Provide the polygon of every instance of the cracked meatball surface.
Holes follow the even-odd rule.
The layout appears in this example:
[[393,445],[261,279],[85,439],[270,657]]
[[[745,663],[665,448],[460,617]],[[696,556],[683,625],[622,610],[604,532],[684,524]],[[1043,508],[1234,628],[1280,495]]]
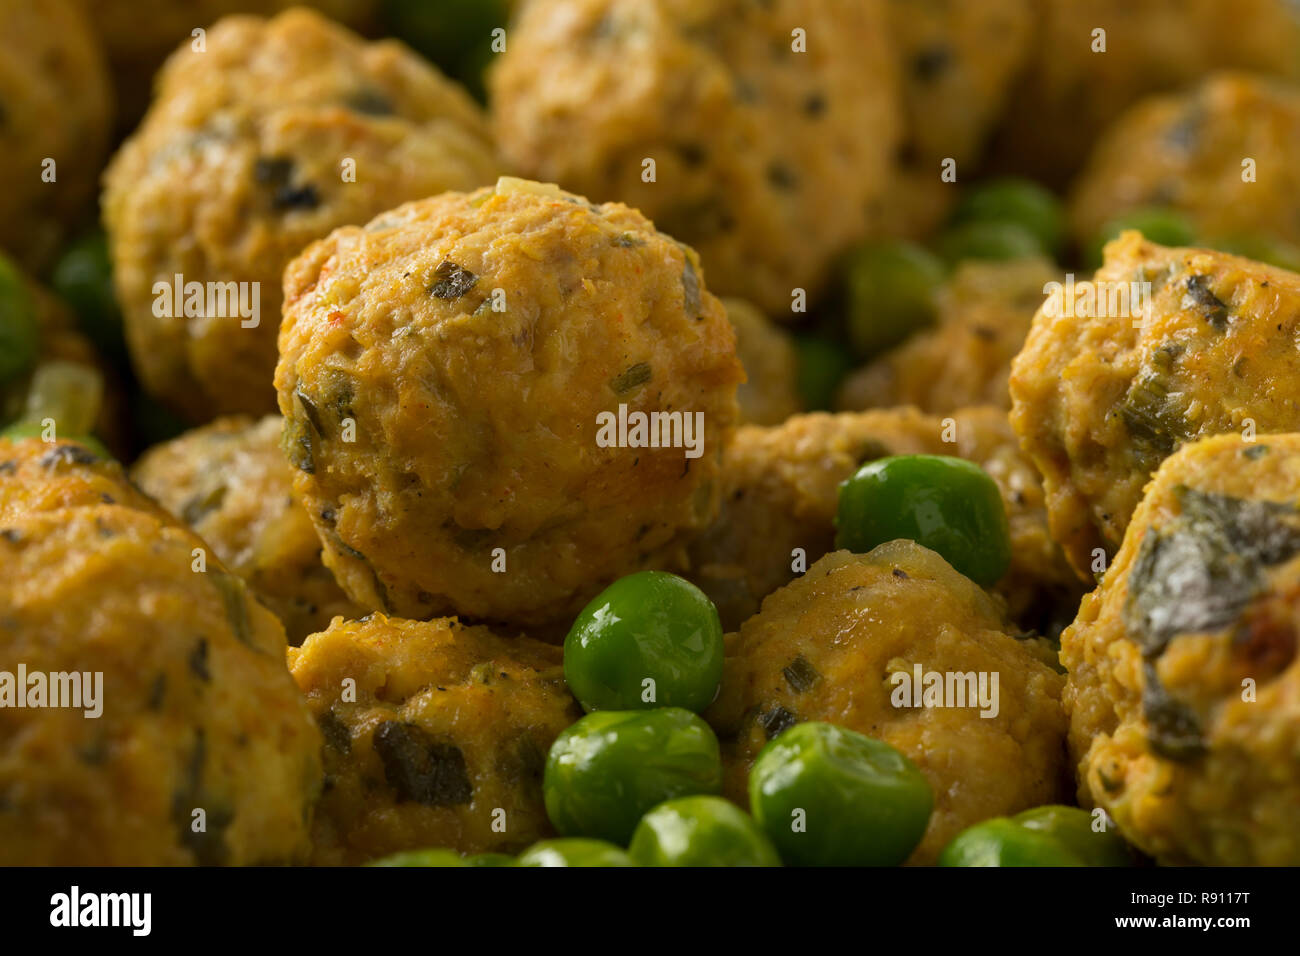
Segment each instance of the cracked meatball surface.
[[1062,661],[1070,673],[1064,699],[1070,722],[1070,749],[1078,766],[1080,802],[1104,807],[1127,839],[1164,864],[1295,866],[1300,856],[1300,659],[1296,656],[1300,610],[1300,434],[1260,435],[1248,442],[1237,435],[1214,436],[1185,446],[1159,467],[1101,586],[1084,600],[1077,621],[1062,634]]
[[355,622],[338,621],[289,652],[290,667],[325,738],[326,784],[313,827],[314,864],[355,864],[402,850],[449,846],[465,853],[514,852],[553,833],[542,802],[542,773],[551,742],[582,713],[564,684],[560,649],[524,637],[502,638],[482,627],[466,627],[454,619],[415,622],[377,615]]

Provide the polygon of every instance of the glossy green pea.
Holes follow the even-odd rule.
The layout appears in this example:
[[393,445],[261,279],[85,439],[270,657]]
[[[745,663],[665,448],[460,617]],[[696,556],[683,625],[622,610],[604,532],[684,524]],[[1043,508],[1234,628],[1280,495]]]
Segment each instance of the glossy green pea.
[[646,814],[636,828],[629,849],[629,854],[637,865],[662,867],[780,866],[781,861],[775,847],[753,819],[727,800],[714,796],[697,796],[677,799],[663,803]]
[[862,244],[848,254],[844,266],[848,337],[853,349],[860,357],[867,358],[902,341],[917,330],[933,323],[937,309],[937,294],[946,276],[944,266],[932,253],[915,243],[903,240],[883,240]]
[[514,867],[517,863],[516,859],[510,855],[499,853],[484,853],[466,857],[466,865],[473,867],[493,868],[498,867]]
[[1242,235],[1214,241],[1208,244],[1214,249],[1292,271],[1300,273],[1300,247],[1284,241],[1261,235]]
[[968,260],[1006,261],[1049,255],[1034,233],[1018,223],[1008,222],[970,221],[952,226],[940,236],[936,243],[937,252],[951,267]]
[[1081,808],[1061,805],[1045,805],[1025,811],[1012,817],[1012,821],[1023,828],[1053,837],[1088,866],[1113,867],[1130,866],[1134,864],[1134,853],[1119,834],[1113,823],[1108,820],[1105,830],[1095,831],[1093,814]]
[[115,294],[111,261],[106,236],[98,230],[75,241],[64,250],[51,275],[51,284],[55,291],[72,306],[78,318],[80,327],[98,350],[120,364],[126,364],[126,354],[122,316]]
[[579,613],[564,643],[564,673],[570,689],[586,710],[642,710],[660,707],[681,707],[698,712],[714,701],[721,679],[723,663],[723,635],[717,607],[698,588],[676,575],[655,570],[627,575],[609,586]]
[[982,586],[990,586],[1003,576],[1011,560],[1009,525],[998,485],[978,466],[960,458],[930,455],[883,457],[867,464],[840,486],[835,547],[864,553],[889,540],[910,539],[942,555],[955,569]]
[[564,838],[544,841],[534,844],[518,857],[517,865],[523,867],[624,867],[636,865],[622,849],[605,841],[577,838]]
[[749,774],[749,795],[752,814],[788,864],[811,866],[895,866],[905,861],[925,834],[933,806],[933,791],[915,764],[888,744],[827,723],[805,722],[790,728],[764,747]]
[[718,741],[710,727],[693,713],[678,707],[647,711],[599,711],[591,713],[560,734],[551,748],[544,773],[543,790],[547,814],[558,832],[565,836],[587,836],[626,845],[643,814],[658,804],[676,797],[721,792],[722,770]]
[[1166,246],[1188,246],[1196,243],[1196,231],[1188,217],[1175,209],[1160,207],[1144,207],[1129,211],[1106,222],[1086,251],[1086,264],[1095,269],[1102,264],[1104,246],[1126,230],[1137,230],[1149,241]]
[[938,864],[947,867],[1080,867],[1086,865],[1082,859],[1061,841],[1044,832],[1023,827],[1009,818],[994,818],[975,825],[965,830],[950,842],[940,855]]
[[4,256],[0,254],[0,385],[5,385],[27,372],[35,362],[39,351],[40,334],[33,301],[17,268]]
[[844,346],[824,337],[813,335],[795,335],[796,362],[796,385],[803,407],[808,411],[826,410],[831,408],[835,393],[844,378],[853,367],[854,361],[850,353]]
[[471,865],[464,856],[451,849],[436,848],[399,852],[370,862],[366,866],[381,867],[462,867]]
[[1053,256],[1060,254],[1065,239],[1065,216],[1061,203],[1051,191],[1033,181],[1016,178],[1004,178],[977,184],[960,201],[952,217],[954,223],[982,222],[1009,223],[1020,226],[1034,236],[1041,250]]
[[[18,422],[7,427],[0,432],[0,438],[17,441],[29,438],[39,438],[44,439],[44,427],[40,423],[24,422]],[[56,434],[57,441],[75,442],[82,445],[103,459],[110,460],[114,457],[99,440],[90,435],[68,435]]]

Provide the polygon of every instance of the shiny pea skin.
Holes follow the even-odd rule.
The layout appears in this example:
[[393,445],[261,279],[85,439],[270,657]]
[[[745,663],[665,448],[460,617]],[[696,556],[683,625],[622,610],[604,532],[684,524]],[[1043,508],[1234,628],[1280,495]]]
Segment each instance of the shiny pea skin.
[[492,868],[499,867],[512,867],[516,865],[516,859],[510,855],[499,853],[483,853],[470,856],[465,859],[466,866],[475,867]]
[[442,848],[427,849],[399,852],[370,862],[366,866],[381,867],[462,867],[470,865],[467,860],[454,850]]
[[1135,865],[1134,853],[1118,832],[1113,822],[1107,819],[1104,830],[1094,829],[1094,815],[1083,808],[1061,805],[1045,805],[1025,811],[1012,817],[1013,822],[1024,828],[1044,833],[1055,838],[1088,866],[1105,867],[1122,867]]
[[585,710],[642,710],[660,707],[680,707],[699,713],[711,704],[720,686],[723,664],[723,633],[717,608],[702,591],[681,577],[661,571],[643,571],[623,577],[609,586],[579,613],[564,643],[564,674],[569,687]]
[[20,377],[32,367],[38,355],[40,335],[34,304],[18,269],[0,253],[0,385],[4,385]]
[[1033,235],[1044,252],[1053,255],[1060,254],[1065,238],[1065,214],[1060,200],[1047,188],[1030,180],[1015,178],[1003,178],[976,184],[960,201],[952,217],[954,223],[979,222],[1003,222],[1018,225]]
[[947,867],[1080,867],[1086,865],[1085,861],[1063,842],[1047,832],[1025,827],[1008,818],[992,818],[966,829],[950,842],[940,855],[938,864]]
[[868,358],[899,343],[916,331],[933,323],[937,312],[937,295],[946,275],[942,262],[922,246],[906,240],[883,240],[862,244],[849,253],[843,266],[849,343],[860,358]]
[[542,841],[531,846],[518,857],[517,865],[523,867],[624,867],[636,865],[620,847],[604,841],[578,838],[562,838]]
[[972,221],[953,225],[936,241],[936,248],[940,256],[952,267],[969,260],[1003,261],[1030,258],[1048,255],[1049,251],[1042,246],[1033,232],[1014,222]]
[[753,818],[725,799],[714,796],[698,796],[675,799],[659,805],[644,816],[635,830],[628,852],[635,863],[642,866],[669,867],[780,866],[781,860],[777,850]]
[[887,457],[870,462],[841,485],[836,522],[836,547],[863,554],[892,539],[910,539],[940,554],[949,564],[981,586],[990,586],[1003,576],[1011,560],[1009,523],[997,484],[975,463],[949,456],[911,455]]
[[667,800],[688,795],[720,793],[723,772],[717,738],[709,726],[696,715],[682,708],[664,708],[650,711],[596,711],[583,718],[559,735],[550,750],[544,773],[543,792],[548,816],[560,835],[598,838],[626,845],[644,812]]
[[933,792],[926,778],[908,758],[886,743],[828,723],[805,722],[792,727],[767,744],[757,758],[749,775],[750,810],[787,864],[810,866],[896,866],[905,861],[925,834],[933,806]]
[[1107,221],[1085,251],[1085,263],[1094,269],[1102,264],[1104,246],[1127,230],[1138,230],[1148,241],[1167,246],[1181,247],[1194,245],[1196,241],[1196,231],[1189,218],[1178,210],[1164,207],[1142,207],[1127,212]]

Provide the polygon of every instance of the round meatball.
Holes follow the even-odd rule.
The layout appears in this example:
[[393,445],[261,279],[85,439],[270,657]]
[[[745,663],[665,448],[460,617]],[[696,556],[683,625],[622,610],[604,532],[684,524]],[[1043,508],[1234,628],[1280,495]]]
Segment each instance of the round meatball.
[[941,419],[907,408],[838,414],[816,413],[797,416],[777,427],[741,426],[723,456],[722,508],[716,521],[690,549],[692,579],[716,602],[725,627],[734,629],[756,612],[765,597],[797,576],[804,567],[832,550],[840,484],[866,462],[892,454],[953,454],[978,463],[998,484],[1009,517],[1013,563],[995,589],[1006,600],[1009,613],[1024,626],[1055,633],[1073,616],[1082,588],[1048,533],[1041,486],[1032,464],[1021,454],[1004,413],[997,408],[970,408]]
[[724,298],[723,303],[735,331],[737,355],[746,373],[747,381],[737,389],[737,398],[742,421],[765,425],[777,424],[800,411],[801,404],[797,386],[798,360],[793,339],[786,331],[772,323],[763,313],[744,300]]
[[[213,563],[201,574],[191,570],[198,538],[140,509],[104,504],[3,516],[0,532],[0,606],[5,607],[0,657],[15,669],[9,691],[27,695],[28,707],[0,707],[0,861],[5,865],[156,865],[286,863],[305,857],[312,805],[321,783],[320,738],[286,670],[284,631],[271,613],[246,597],[242,583]],[[31,704],[39,692],[46,706]]]
[[1010,98],[1011,108],[992,147],[992,164],[1062,187],[1081,166],[1090,148],[1108,124],[1132,104],[1148,94],[1175,89],[1197,80],[1211,69],[1242,68],[1294,77],[1300,74],[1300,17],[1289,0],[1039,0],[1037,37]]
[[222,17],[237,13],[272,15],[294,6],[310,6],[331,18],[356,28],[369,25],[379,0],[93,0],[92,18],[105,48],[118,100],[118,128],[125,133],[132,128],[146,110],[154,77],[166,58],[180,43],[192,43],[194,30],[208,27]]
[[354,618],[366,612],[348,600],[321,559],[321,544],[308,514],[292,495],[292,474],[280,446],[282,419],[277,415],[261,419],[225,418],[150,449],[131,470],[135,482],[210,544],[217,555],[284,624],[290,644],[297,646],[310,634],[324,629],[335,615]]
[[1296,653],[1300,616],[1300,435],[1214,436],[1187,445],[1160,465],[1100,588],[1085,599],[1075,622],[1062,636],[1062,660],[1070,671],[1064,699],[1070,722],[1070,755],[1078,763],[1081,801],[1105,808],[1128,840],[1166,864],[1294,866],[1300,864],[1300,831],[1296,826],[1300,792],[1300,659]]
[[1202,250],[1160,247],[1131,230],[1106,246],[1104,264],[1088,287],[1077,287],[1073,304],[1063,296],[1050,296],[1036,316],[1024,348],[1013,363],[1010,385],[1013,402],[1012,421],[1025,449],[1044,476],[1051,529],[1082,576],[1104,571],[1106,556],[1118,548],[1147,480],[1162,460],[1184,442],[1216,433],[1300,430],[1300,403],[1296,396],[1300,359],[1294,346],[1300,330],[1300,275],[1229,255]]
[[296,8],[271,20],[233,16],[210,28],[204,53],[184,47],[171,58],[160,76],[156,100],[139,130],[120,150],[106,175],[104,212],[132,361],[146,389],[195,422],[222,413],[264,414],[275,409],[272,381],[284,266],[306,246],[338,226],[365,220],[402,202],[451,189],[468,189],[492,182],[500,171],[480,113],[465,93],[397,42],[369,44],[309,11]]
[[454,619],[415,622],[376,615],[354,622],[337,621],[289,653],[290,667],[325,738],[326,787],[313,823],[313,863],[350,866],[397,851],[446,846],[467,853],[514,852],[553,833],[545,813],[541,785],[546,756],[555,737],[582,714],[563,681],[560,649],[524,637],[500,638],[484,627],[466,627]]
[[845,410],[912,405],[925,412],[942,413],[969,406],[985,404],[1010,409],[1008,381],[1011,362],[1022,346],[1037,309],[1042,303],[1048,284],[1057,279],[1057,269],[1045,259],[1025,259],[1002,262],[964,262],[939,293],[937,326],[920,332],[846,377],[836,401]]
[[118,462],[103,458],[78,442],[62,440],[47,443],[35,437],[17,441],[0,439],[0,518],[11,518],[25,514],[104,505],[119,505],[147,513],[161,520],[170,520],[165,511],[151,498],[131,483]]
[[[1070,790],[1064,743],[1066,722],[1059,702],[1064,678],[1045,662],[1050,658],[1040,640],[1018,640],[1002,619],[999,604],[934,553],[908,540],[887,543],[862,556],[841,550],[825,556],[797,580],[772,594],[732,640],[719,699],[706,714],[724,740],[725,793],[744,806],[748,771],[763,745],[789,727],[804,720],[826,721],[890,743],[915,762],[934,789],[934,810],[926,834],[908,862],[929,864],[957,833],[976,822],[1059,800]],[[938,673],[946,691],[941,702],[922,694]]]
[[93,197],[111,126],[110,87],[102,53],[78,0],[6,0],[0,7],[0,172],[0,247],[31,269],[47,266],[71,222],[93,215]]
[[596,206],[551,186],[504,178],[496,186],[470,195],[451,193],[406,205],[361,227],[344,228],[306,250],[285,272],[286,299],[276,380],[297,491],[324,541],[326,562],[350,597],[367,607],[418,619],[449,613],[523,626],[569,620],[604,584],[636,569],[670,567],[681,560],[685,541],[717,513],[719,456],[736,417],[735,388],[743,376],[724,308],[705,288],[696,253],[661,234],[640,213],[619,204]]
[[635,4],[601,0],[538,0],[525,6],[489,79],[496,130],[504,151],[523,173],[604,200],[622,201],[643,211],[663,229],[698,249],[716,290],[749,299],[776,318],[789,317],[793,289],[820,292],[837,252],[864,232],[868,205],[885,194],[899,128],[895,73],[883,0],[650,0]]
[[[1300,154],[1300,86],[1245,74],[1219,74],[1189,92],[1146,99],[1125,113],[1103,136],[1073,188],[1070,209],[1071,229],[1082,244],[1094,239],[1109,220],[1139,207],[1173,207],[1185,213],[1203,237],[1222,239],[1262,234],[1295,242],[1300,241],[1300,212],[1296,197],[1300,192],[1300,175],[1293,158]],[[1254,161],[1253,176],[1241,165],[1248,159]]]

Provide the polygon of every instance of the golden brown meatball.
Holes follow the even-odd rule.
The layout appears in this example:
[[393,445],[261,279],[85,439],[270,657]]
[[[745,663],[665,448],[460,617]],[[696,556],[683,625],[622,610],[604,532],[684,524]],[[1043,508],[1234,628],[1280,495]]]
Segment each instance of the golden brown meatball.
[[245,418],[225,418],[150,449],[131,470],[136,482],[210,544],[217,555],[284,624],[290,645],[299,645],[308,634],[325,629],[335,615],[353,618],[366,612],[348,600],[321,559],[321,544],[310,518],[292,495],[292,473],[280,447],[282,420],[277,414],[257,421]]
[[357,622],[338,621],[289,652],[290,667],[325,737],[326,786],[313,825],[314,864],[356,864],[397,851],[448,846],[463,852],[514,852],[552,833],[541,797],[542,772],[551,742],[582,713],[563,682],[560,649],[521,637],[502,639],[483,627],[466,627],[452,618],[414,623],[377,614]]
[[[994,164],[1061,187],[1079,169],[1103,129],[1133,103],[1152,93],[1176,89],[1215,69],[1240,68],[1294,77],[1300,74],[1300,16],[1288,0],[1039,0],[1037,34],[1028,63],[1008,100],[1013,104],[992,147]],[[1094,52],[1094,30],[1105,30],[1105,52]]]
[[[1128,111],[1105,133],[1073,187],[1070,208],[1070,227],[1081,244],[1093,240],[1110,220],[1137,207],[1171,207],[1186,213],[1200,236],[1213,240],[1262,235],[1300,242],[1300,209],[1295,198],[1300,191],[1300,172],[1293,159],[1300,154],[1300,87],[1282,81],[1245,74],[1218,74],[1189,92],[1146,99]],[[1242,168],[1247,159],[1254,163],[1253,169]]]
[[793,340],[789,333],[772,323],[762,312],[742,299],[724,299],[723,303],[735,331],[737,355],[746,373],[747,381],[738,387],[737,396],[742,421],[756,424],[774,425],[799,412],[801,404],[797,387],[797,356]]
[[[934,553],[908,540],[886,543],[864,556],[841,551],[826,555],[797,580],[769,596],[731,642],[719,699],[706,715],[725,739],[725,794],[744,805],[748,770],[764,745],[788,727],[805,720],[827,721],[890,743],[915,762],[934,789],[935,802],[929,828],[909,862],[929,864],[959,831],[981,820],[1060,800],[1069,788],[1060,697],[1064,678],[1046,664],[1038,641],[1019,641],[1001,616],[999,604]],[[961,693],[919,706],[928,675],[937,673],[955,691],[961,678]]]
[[940,223],[956,197],[956,186],[940,181],[941,165],[949,157],[957,162],[959,176],[980,157],[986,138],[1001,115],[1010,85],[1028,55],[1034,25],[1033,0],[888,0],[889,23],[900,76],[905,127],[897,158],[896,178],[881,201],[876,231],[889,235],[924,236]]
[[0,247],[34,270],[49,263],[68,226],[93,212],[92,200],[111,125],[111,95],[103,55],[78,0],[5,0],[0,9],[0,175]]
[[1106,555],[1117,549],[1146,482],[1160,462],[1184,442],[1216,433],[1300,430],[1300,411],[1295,384],[1300,378],[1300,359],[1294,345],[1300,325],[1300,275],[1221,253],[1158,246],[1128,231],[1108,245],[1088,297],[1077,289],[1073,308],[1058,296],[1049,297],[1036,316],[1024,348],[1011,367],[1012,422],[1027,453],[1044,476],[1051,531],[1082,576],[1103,570]]
[[889,53],[883,0],[651,0],[627,4],[609,0],[536,0],[525,6],[510,32],[509,45],[489,77],[497,135],[507,156],[523,173],[604,200],[626,202],[699,251],[715,290],[749,299],[777,320],[791,317],[791,291],[801,287],[814,297],[826,280],[835,254],[865,230],[867,205],[884,194],[898,133],[895,64]]
[[344,224],[358,223],[405,201],[451,189],[469,189],[493,181],[500,170],[479,111],[462,91],[397,42],[369,44],[309,11],[296,9],[270,20],[230,17],[208,30],[205,53],[184,47],[171,58],[160,77],[156,100],[141,127],[116,156],[106,176],[105,216],[131,357],[146,389],[197,422],[228,411],[258,414],[274,411],[273,373],[283,267],[308,244]]
[[[25,670],[28,707],[0,707],[0,862],[6,865],[151,865],[285,863],[305,856],[311,807],[320,783],[320,738],[286,670],[284,633],[275,616],[245,596],[243,583],[212,562],[202,574],[191,570],[198,538],[143,511],[116,504],[4,515],[0,529],[0,605],[4,610],[0,657],[14,682]],[[33,707],[34,693],[43,686],[47,705],[59,685],[61,706]]]
[[192,42],[194,29],[209,27],[219,19],[232,14],[243,13],[270,16],[294,6],[308,6],[335,20],[357,29],[369,25],[378,0],[90,0],[89,14],[105,48],[119,104],[118,127],[123,132],[129,131],[147,109],[153,79],[166,58],[179,44]]
[[1010,522],[1013,563],[995,589],[1007,602],[1010,614],[1024,626],[1053,631],[1072,617],[1082,588],[1048,534],[1041,487],[1031,463],[1021,454],[1004,413],[997,408],[971,408],[942,419],[905,408],[853,413],[800,415],[775,428],[741,426],[723,456],[722,508],[716,521],[690,549],[691,577],[717,604],[725,627],[733,629],[758,610],[763,598],[798,575],[801,569],[833,549],[839,486],[865,462],[891,454],[946,454],[967,458],[982,466],[999,486]]
[[716,514],[718,459],[736,416],[735,387],[742,376],[724,306],[706,290],[696,256],[625,205],[596,206],[551,186],[504,178],[496,186],[470,195],[450,193],[395,209],[362,228],[347,227],[307,249],[286,271],[277,383],[296,487],[325,544],[325,561],[351,598],[370,608],[419,619],[449,613],[525,626],[567,620],[606,583],[632,570],[675,565],[687,538]]
[[1010,409],[1008,382],[1011,361],[1022,347],[1035,312],[1044,299],[1046,284],[1058,278],[1056,268],[1046,259],[1028,259],[1002,262],[964,262],[939,293],[938,326],[922,331],[850,375],[842,384],[836,404],[845,410],[912,405],[925,412],[942,413],[969,406],[985,404]]
[[1101,587],[1085,599],[1077,620],[1062,636],[1062,659],[1070,672],[1064,700],[1070,719],[1070,749],[1079,769],[1081,800],[1106,808],[1126,838],[1162,863],[1214,865],[1300,865],[1300,762],[1300,665],[1296,639],[1300,619],[1300,435],[1261,435],[1249,443],[1233,434],[1192,442],[1164,461],[1156,473]]

